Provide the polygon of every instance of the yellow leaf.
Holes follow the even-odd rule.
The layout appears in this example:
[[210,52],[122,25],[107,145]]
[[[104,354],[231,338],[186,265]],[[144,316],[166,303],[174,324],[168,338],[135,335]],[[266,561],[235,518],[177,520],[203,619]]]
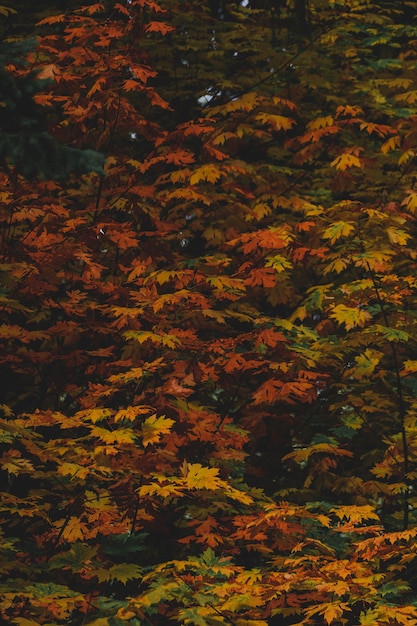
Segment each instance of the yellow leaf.
[[137,491],[139,497],[145,497],[151,495],[151,496],[155,495],[159,497],[164,499],[169,498],[181,497],[183,494],[183,487],[179,485],[171,480],[168,481],[167,479],[155,477],[163,483],[157,482],[149,483],[140,487]]
[[211,319],[215,319],[217,322],[221,323],[225,323],[225,318],[226,320],[225,314],[222,312],[210,309],[202,309],[201,312],[204,317],[207,317]]
[[73,463],[69,462],[65,462],[60,464],[57,469],[57,473],[63,475],[68,475],[72,477],[76,476],[82,479],[86,478],[89,473],[88,469],[80,465]]
[[360,613],[360,626],[373,626],[381,624],[380,618],[381,618],[381,610],[370,610]]
[[117,611],[116,618],[121,621],[127,624],[129,620],[136,617],[136,613],[130,610],[123,607]]
[[357,326],[362,327],[372,318],[371,314],[364,309],[358,306],[354,307],[349,307],[342,304],[333,307],[332,311],[330,313],[330,317],[334,318],[339,324],[344,324],[347,331],[350,330]]
[[179,338],[175,335],[169,334],[165,334],[167,335],[163,335],[159,338],[161,343],[169,348],[174,348],[179,345],[181,344],[181,342]]
[[414,104],[417,100],[417,90],[413,90],[400,94],[399,94],[394,98],[399,102],[403,102],[409,104]]
[[185,475],[187,487],[190,489],[205,489],[212,490],[216,489],[223,484],[223,481],[217,477],[219,472],[218,468],[213,468],[203,467],[200,463],[192,464],[187,463],[185,466]]
[[232,596],[221,605],[221,611],[231,611],[235,613],[248,608],[260,606],[263,602],[262,598],[254,596],[255,595],[249,593],[241,594],[236,594],[236,593]]
[[13,417],[14,414],[13,411],[8,405],[4,404],[0,404],[0,409],[6,417]]
[[265,265],[267,267],[272,267],[279,273],[285,271],[285,269],[290,269],[294,266],[288,259],[281,255],[274,255],[276,256],[268,257],[267,261]]
[[[15,14],[18,12],[14,9],[9,7],[4,6],[0,6],[0,14],[6,16],[6,17],[10,14]],[[18,620],[13,620],[16,621]]]
[[380,352],[366,348],[364,353],[354,358],[356,363],[355,367],[348,370],[348,374],[353,376],[354,378],[359,379],[371,376],[374,372],[375,368],[378,364],[383,356]]
[[127,331],[123,333],[123,334],[126,339],[133,339],[140,344],[142,344],[148,340],[152,340],[154,341],[158,339],[157,335],[150,331],[135,331]]
[[409,190],[409,194],[406,197],[402,202],[402,205],[406,207],[410,212],[415,213],[417,212],[417,191]]
[[245,94],[238,98],[230,100],[226,105],[213,108],[211,112],[215,116],[219,111],[220,113],[223,111],[227,113],[238,111],[251,111],[259,104],[260,98],[256,93],[252,91]]
[[79,540],[83,540],[87,529],[86,524],[80,520],[77,516],[71,516],[67,523],[63,521],[63,530],[61,535],[62,539],[66,541],[73,542]]
[[361,524],[363,520],[375,520],[379,521],[379,516],[375,511],[374,507],[368,505],[358,506],[352,505],[347,506],[339,506],[335,508],[330,509],[330,512],[335,514],[340,520],[346,519],[352,523],[357,523]]
[[350,611],[351,610],[347,604],[338,602],[332,603],[323,603],[312,607],[305,610],[306,615],[310,618],[311,617],[318,614],[323,616],[326,624],[330,625],[336,620],[340,620],[343,614],[344,610]]
[[242,573],[238,574],[236,578],[237,582],[245,584],[250,583],[252,584],[261,580],[262,580],[262,573],[260,569],[256,568],[251,570],[246,570]]
[[[138,406],[134,407],[130,406],[125,409],[119,410],[114,417],[114,421],[117,422],[123,420],[127,420],[131,422],[135,421],[138,415],[143,414],[143,406]],[[146,408],[146,412],[150,411]],[[140,367],[136,369],[141,369]]]
[[208,276],[206,279],[207,282],[220,291],[230,291],[235,293],[242,292],[244,289],[243,280],[226,276]]
[[169,418],[167,418],[163,415],[158,418],[155,414],[146,419],[143,423],[141,428],[141,432],[143,439],[143,444],[145,447],[150,444],[160,442],[161,435],[169,433],[175,421]]
[[353,456],[351,452],[342,448],[337,447],[336,445],[325,443],[317,443],[304,448],[298,448],[284,456],[282,460],[292,459],[298,463],[303,463],[308,460],[311,455],[316,454],[330,454],[338,456],[346,456],[350,457]]
[[137,381],[142,378],[143,374],[143,368],[141,367],[130,368],[127,372],[123,372],[120,374],[116,374],[109,377],[108,381],[112,383],[127,383],[133,381]]
[[362,168],[362,164],[358,156],[350,153],[344,153],[335,158],[330,164],[332,167],[336,167],[337,170],[341,170],[343,171],[351,167],[355,167]]
[[405,362],[404,360],[403,370],[403,374],[406,375],[408,374],[417,372],[417,361],[415,360],[406,360]]
[[157,344],[161,344],[166,346],[170,348],[174,348],[182,343],[176,335],[169,334],[163,335],[159,335],[150,331],[136,331],[132,330],[122,333],[128,339],[132,339],[136,341],[140,344],[142,344],[149,340]]
[[398,134],[397,136],[391,137],[381,145],[381,152],[385,155],[392,150],[394,150],[400,147],[401,143],[401,138]]
[[357,267],[364,267],[367,271],[372,270],[378,272],[386,272],[388,268],[388,263],[390,262],[394,252],[388,248],[383,250],[369,250],[353,255],[354,262]]
[[75,414],[75,418],[82,418],[93,423],[94,424],[100,421],[104,420],[112,415],[112,411],[110,409],[101,407],[97,407],[97,408],[80,411]]
[[351,233],[355,231],[355,225],[353,222],[337,221],[330,225],[325,231],[322,236],[325,239],[329,239],[331,244],[335,243],[339,238],[350,235]]
[[162,285],[169,281],[174,277],[172,272],[164,270],[161,270],[154,273],[156,280],[160,285]]
[[392,227],[387,228],[387,233],[391,244],[397,244],[401,246],[406,245],[411,236],[410,234],[403,230]]
[[100,510],[98,511],[112,510],[114,507],[110,495],[102,494],[97,494],[91,491],[87,490],[85,493],[85,504],[89,509]]
[[328,258],[333,257],[326,265],[323,269],[323,274],[326,275],[332,272],[340,273],[347,268],[349,264],[349,260],[346,256],[340,257],[336,257],[330,254]]
[[326,623],[330,625],[334,620],[339,620],[343,614],[344,609],[351,610],[348,605],[337,602],[338,603],[332,603],[327,605],[323,613],[323,616]]
[[326,116],[322,117],[319,117],[313,120],[307,124],[307,128],[310,130],[317,130],[325,127],[332,126],[334,122],[334,118],[331,116]]
[[410,148],[403,153],[398,160],[398,164],[401,165],[408,162],[410,160],[415,157],[415,151],[411,148]]
[[91,435],[97,437],[101,440],[107,444],[115,444],[132,443],[135,441],[137,434],[131,429],[126,429],[121,428],[116,430],[108,430],[104,428],[98,427],[93,427],[91,430]]
[[275,130],[290,130],[295,123],[294,119],[279,115],[275,115],[263,112],[256,115],[255,119],[260,122],[264,124],[269,124]]
[[136,599],[134,597],[131,601],[131,605],[139,607],[142,612],[144,607],[158,606],[158,604],[165,600],[177,597],[180,582],[168,582],[164,583],[162,582],[150,589],[147,593],[143,594]]
[[207,164],[200,167],[196,169],[190,177],[190,184],[193,185],[198,183],[201,181],[206,181],[210,182],[215,183],[221,178],[222,172],[219,168],[211,164]]
[[19,451],[10,450],[9,452],[5,452],[0,461],[0,465],[2,469],[12,475],[27,474],[33,474],[34,470],[32,463],[28,460],[21,457]]

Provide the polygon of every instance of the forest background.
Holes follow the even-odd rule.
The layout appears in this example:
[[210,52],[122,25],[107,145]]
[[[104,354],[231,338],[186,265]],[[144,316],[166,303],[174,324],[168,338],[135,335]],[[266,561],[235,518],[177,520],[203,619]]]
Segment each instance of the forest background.
[[120,2],[16,2],[0,6],[0,59],[1,414],[0,623],[34,625],[154,626],[417,625],[417,397],[416,105],[417,51],[417,2],[222,0],[128,0]]

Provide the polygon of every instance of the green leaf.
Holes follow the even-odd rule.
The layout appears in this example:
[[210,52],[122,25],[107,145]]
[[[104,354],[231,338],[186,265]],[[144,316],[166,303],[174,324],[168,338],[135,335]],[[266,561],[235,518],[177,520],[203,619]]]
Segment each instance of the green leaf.
[[143,532],[143,533],[112,535],[108,536],[103,542],[103,551],[109,556],[117,557],[124,560],[127,556],[141,552],[147,548],[146,541],[149,536],[148,533]]

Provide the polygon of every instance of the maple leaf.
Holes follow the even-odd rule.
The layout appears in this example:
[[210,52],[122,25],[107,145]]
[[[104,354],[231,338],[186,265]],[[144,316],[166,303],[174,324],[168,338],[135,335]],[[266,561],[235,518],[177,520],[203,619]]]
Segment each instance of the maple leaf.
[[417,100],[417,91],[415,90],[411,90],[413,91],[408,91],[403,93],[396,96],[397,101],[401,102],[405,102],[408,104],[414,104]]
[[22,458],[21,453],[16,450],[11,450],[8,452],[4,453],[0,459],[0,465],[4,471],[7,471],[10,475],[31,474],[35,471],[32,463],[28,459]]
[[397,244],[401,246],[407,245],[408,241],[411,237],[411,235],[405,231],[401,229],[394,227],[388,227],[387,230],[388,237],[391,244]]
[[[125,409],[119,410],[114,416],[114,421],[116,422],[126,420],[131,422],[135,421],[138,416],[139,415],[143,414],[143,406],[130,406]],[[150,410],[146,407],[145,412],[147,412]],[[142,372],[141,368],[137,368],[141,371]],[[126,381],[126,378],[122,379]],[[134,378],[138,377],[136,375]],[[131,379],[129,377],[127,380]]]
[[206,280],[211,285],[218,289],[221,292],[230,291],[235,293],[244,292],[243,280],[239,278],[234,278],[226,276],[208,276]]
[[183,462],[185,463],[182,467],[182,472],[186,479],[186,484],[188,489],[205,489],[210,490],[217,489],[222,486],[223,482],[218,478],[219,468],[214,468],[204,467],[198,463],[192,464]]
[[305,396],[314,390],[314,386],[309,382],[300,382],[296,381],[292,382],[285,382],[274,379],[269,379],[260,385],[259,389],[253,394],[254,402],[255,404],[268,403],[272,403],[278,400],[285,401],[291,404],[300,399],[305,398]]
[[0,404],[0,410],[2,411],[6,418],[13,417],[14,415],[12,408],[5,404]]
[[133,443],[137,437],[133,430],[125,428],[120,428],[116,430],[109,430],[99,427],[95,426],[91,428],[91,435],[98,438],[105,443],[110,445],[115,444]]
[[125,584],[130,580],[135,580],[140,578],[143,576],[142,569],[138,565],[134,564],[124,563],[116,564],[109,568],[108,572],[109,574],[109,580],[115,580]]
[[162,435],[169,433],[175,421],[162,415],[157,418],[156,414],[146,418],[141,427],[142,441],[145,447],[150,444],[157,443],[160,441]]
[[268,256],[266,263],[266,267],[271,267],[279,273],[283,272],[287,269],[291,269],[293,266],[292,262],[288,260],[288,259],[281,255],[276,255],[272,256]]
[[90,5],[82,7],[78,10],[81,12],[87,13],[89,15],[93,15],[97,13],[104,12],[105,8],[103,4],[101,3],[94,3]]
[[338,170],[342,170],[343,171],[349,168],[355,167],[359,168],[363,167],[362,163],[360,159],[357,155],[347,152],[340,155],[333,160],[330,165]]
[[332,307],[332,308],[329,314],[331,318],[334,318],[339,324],[343,324],[348,331],[356,327],[362,327],[366,325],[366,323],[372,319],[372,315],[365,309],[359,306],[351,307],[341,304]]
[[[4,89],[2,112],[14,130],[9,155],[28,135],[27,164],[55,159],[32,140],[31,129],[41,128],[72,148],[106,147],[106,172],[27,181],[4,154],[0,198],[3,266],[0,298],[4,418],[1,426],[2,460],[11,477],[2,494],[0,530],[6,586],[0,593],[1,616],[17,623],[63,623],[78,615],[98,626],[116,621],[263,626],[273,619],[332,625],[353,620],[352,608],[364,604],[357,623],[415,623],[417,612],[400,578],[412,578],[416,527],[415,498],[406,483],[417,480],[412,461],[416,455],[413,331],[417,287],[413,238],[417,198],[411,179],[416,150],[411,46],[404,52],[403,37],[417,13],[407,2],[408,23],[388,2],[382,15],[365,2],[320,3],[320,12],[301,16],[308,32],[311,20],[333,25],[291,65],[294,50],[302,53],[304,42],[295,25],[302,2],[286,3],[294,15],[274,34],[276,46],[263,35],[271,17],[262,3],[225,3],[225,16],[216,15],[201,3],[170,3],[168,12],[151,0],[131,0],[121,3],[92,3],[44,20],[37,49],[9,62],[5,69],[20,87]],[[31,30],[31,12],[16,21],[16,39],[22,39],[18,23]],[[43,112],[31,118],[31,86]],[[50,555],[42,561],[42,583],[33,579],[41,554]],[[53,79],[36,91],[31,75]],[[282,460],[290,449],[291,472],[282,472]],[[141,545],[141,568],[129,557]],[[146,541],[133,541],[142,527],[147,529]],[[394,526],[409,527],[406,534],[385,531]],[[0,144],[7,147],[8,129],[5,122]],[[367,109],[345,103],[357,102],[359,93]],[[378,511],[354,508],[378,503]],[[247,555],[253,554],[257,567],[251,568]],[[199,545],[211,547],[198,557]]]
[[344,105],[339,105],[336,110],[336,116],[338,117],[343,116],[347,116],[356,117],[364,114],[363,110],[360,106]]
[[222,610],[227,611],[237,612],[246,609],[261,606],[263,602],[262,598],[256,597],[248,593],[237,593],[232,597],[227,600],[222,605]]
[[356,225],[352,222],[339,221],[335,222],[325,230],[322,236],[325,239],[329,239],[331,244],[335,243],[339,238],[348,236],[355,231]]
[[71,516],[66,520],[64,520],[61,526],[60,530],[60,534],[61,538],[65,541],[72,542],[79,540],[83,540],[87,533],[87,525],[81,520],[76,516]]
[[64,13],[56,15],[50,16],[49,16],[37,22],[38,25],[52,25],[52,24],[64,22],[66,17]]
[[354,358],[356,363],[355,367],[348,370],[350,374],[356,378],[360,379],[364,377],[368,377],[373,375],[376,367],[379,363],[384,353],[373,350],[366,348],[363,354],[360,355]]
[[57,472],[60,474],[65,476],[66,475],[83,479],[87,477],[89,473],[88,468],[82,466],[75,463],[69,462],[58,463]]
[[385,137],[386,135],[395,133],[395,130],[390,126],[381,124],[377,124],[370,122],[361,122],[360,126],[360,130],[366,130],[370,134],[374,133],[381,137]]
[[355,524],[358,523],[362,523],[363,520],[379,520],[379,516],[373,507],[369,505],[357,506],[351,506],[342,506],[331,509],[331,513],[332,512],[341,520],[346,519]]
[[401,145],[401,138],[399,135],[395,135],[397,136],[391,137],[385,142],[382,145],[380,149],[383,154],[386,155],[392,150],[394,150],[398,149]]
[[339,621],[345,611],[352,611],[347,603],[333,602],[331,603],[322,603],[317,606],[310,608],[305,609],[305,613],[308,618],[318,614],[323,616],[325,623],[329,625],[335,621]]
[[175,27],[165,23],[156,21],[151,21],[146,25],[145,30],[147,32],[156,32],[160,33],[164,35],[175,30]]
[[[279,227],[271,227],[267,229],[257,231],[253,233],[248,233],[241,236],[240,240],[236,241],[241,241],[243,244],[242,248],[244,253],[247,254],[252,252],[259,247],[271,249],[279,249],[286,248],[293,238],[287,226],[281,226]],[[236,242],[231,241],[230,245]]]
[[86,419],[94,424],[98,422],[106,419],[112,415],[112,410],[102,407],[95,407],[95,408],[80,411],[75,414],[75,417],[78,418]]
[[275,287],[276,283],[276,273],[275,269],[263,268],[252,268],[251,273],[245,281],[246,284],[250,286],[255,286],[260,285],[266,288],[271,288]]
[[191,185],[197,184],[201,181],[206,181],[210,182],[215,183],[220,179],[223,173],[221,169],[211,164],[209,165],[204,165],[195,170],[190,177],[189,181]]
[[[195,162],[195,157],[193,153],[180,148],[170,151],[166,156],[167,162],[177,165],[189,164]],[[183,197],[192,197],[192,190],[182,190],[186,195]],[[178,193],[180,190],[174,190]]]
[[216,530],[217,526],[217,522],[215,518],[209,515],[206,519],[202,521],[198,520],[192,521],[190,525],[194,527],[195,532],[197,536],[197,543],[203,543],[208,545],[209,547],[214,548],[222,542],[222,538]]
[[131,248],[136,248],[138,245],[137,233],[129,229],[126,224],[119,230],[113,227],[107,227],[103,226],[106,236],[111,241],[117,245],[121,250],[125,250]]
[[417,192],[413,191],[414,190],[409,190],[409,192],[402,202],[402,205],[406,206],[406,208],[412,212],[412,213],[417,212]]
[[255,119],[259,121],[263,124],[267,124],[271,125],[274,130],[290,130],[296,123],[294,119],[286,117],[280,115],[276,115],[263,112],[256,115]]

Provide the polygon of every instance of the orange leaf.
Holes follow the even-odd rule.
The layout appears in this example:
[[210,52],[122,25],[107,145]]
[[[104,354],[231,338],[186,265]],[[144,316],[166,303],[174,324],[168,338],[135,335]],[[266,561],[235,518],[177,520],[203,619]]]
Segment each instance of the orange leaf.
[[175,28],[163,22],[153,21],[147,24],[145,28],[146,33],[147,32],[158,32],[164,35],[169,32],[171,32],[175,30]]

